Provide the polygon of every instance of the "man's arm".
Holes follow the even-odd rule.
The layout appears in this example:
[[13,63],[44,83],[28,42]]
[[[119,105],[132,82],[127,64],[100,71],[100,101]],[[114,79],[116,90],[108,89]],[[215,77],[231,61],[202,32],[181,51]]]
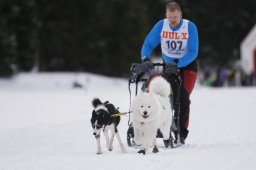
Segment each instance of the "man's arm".
[[180,58],[177,66],[178,68],[187,66],[188,65],[193,61],[195,60],[198,54],[198,45],[199,47],[198,33],[197,29],[194,23],[190,22],[188,24],[189,39],[188,40],[188,52],[184,57]]
[[155,47],[160,43],[160,38],[161,40],[160,34],[162,30],[163,24],[163,20],[160,20],[153,28],[147,36],[142,47],[141,52],[141,57],[142,61],[149,60],[152,52]]

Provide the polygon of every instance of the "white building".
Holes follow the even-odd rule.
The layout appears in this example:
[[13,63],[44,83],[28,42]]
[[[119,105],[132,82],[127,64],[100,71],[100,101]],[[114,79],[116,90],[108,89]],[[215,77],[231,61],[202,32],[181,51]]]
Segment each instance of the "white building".
[[247,35],[242,42],[240,46],[241,56],[241,65],[244,72],[248,74],[254,73],[255,76],[256,74],[256,23],[254,26]]

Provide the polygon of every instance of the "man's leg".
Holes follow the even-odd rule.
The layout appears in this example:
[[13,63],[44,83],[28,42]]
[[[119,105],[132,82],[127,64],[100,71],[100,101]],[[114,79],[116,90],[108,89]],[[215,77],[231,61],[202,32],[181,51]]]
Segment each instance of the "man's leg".
[[181,142],[184,142],[188,134],[188,130],[187,130],[189,123],[190,104],[191,103],[190,98],[190,94],[192,93],[196,80],[197,72],[189,70],[183,70],[181,71],[182,77],[182,85],[180,89],[180,130]]
[[170,84],[171,86],[172,95],[170,95],[170,101],[172,108],[174,111],[174,116],[172,121],[173,121],[171,126],[171,130],[174,132],[175,136],[175,141],[173,142],[177,142],[177,133],[178,123],[177,119],[180,112],[179,105],[178,94],[178,90],[179,82],[176,76],[174,75],[164,75],[164,76]]

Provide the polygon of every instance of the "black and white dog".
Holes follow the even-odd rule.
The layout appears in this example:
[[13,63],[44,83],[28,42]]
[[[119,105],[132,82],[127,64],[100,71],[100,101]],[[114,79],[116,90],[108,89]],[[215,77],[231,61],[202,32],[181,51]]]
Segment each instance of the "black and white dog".
[[[93,129],[93,135],[95,136],[97,144],[97,150],[96,154],[102,154],[100,142],[100,134],[102,129],[106,139],[106,145],[109,151],[113,151],[113,143],[114,137],[115,135],[117,139],[121,149],[124,154],[126,151],[119,135],[117,127],[120,121],[120,116],[116,116],[115,114],[119,113],[118,109],[115,108],[115,106],[107,101],[103,103],[97,98],[92,100],[92,102],[94,109],[92,113],[91,122]],[[109,141],[108,131],[112,132],[111,133],[111,137]]]

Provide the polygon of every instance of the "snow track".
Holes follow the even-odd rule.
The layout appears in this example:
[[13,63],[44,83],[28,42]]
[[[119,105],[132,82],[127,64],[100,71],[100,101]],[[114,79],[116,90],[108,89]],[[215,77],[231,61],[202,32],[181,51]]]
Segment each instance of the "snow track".
[[[22,74],[11,80],[0,80],[0,170],[83,170],[87,169],[94,170],[106,169],[121,170],[139,170],[143,169],[152,170],[160,169],[186,170],[252,170],[256,169],[256,110],[256,88],[224,88],[214,89],[198,87],[194,90],[192,96],[190,124],[189,128],[190,132],[185,146],[174,149],[164,148],[162,140],[158,139],[160,153],[155,154],[151,153],[144,156],[137,154],[137,149],[127,147],[126,141],[127,117],[123,116],[119,128],[121,138],[129,153],[123,154],[116,140],[114,140],[114,150],[110,153],[105,146],[105,139],[101,141],[103,154],[96,155],[96,144],[89,121],[92,109],[91,100],[95,97],[100,97],[103,101],[108,100],[113,103],[123,111],[128,111],[129,101],[128,84],[126,80],[109,78],[90,74],[48,74]],[[85,87],[81,89],[71,89],[73,80],[79,81]]]

